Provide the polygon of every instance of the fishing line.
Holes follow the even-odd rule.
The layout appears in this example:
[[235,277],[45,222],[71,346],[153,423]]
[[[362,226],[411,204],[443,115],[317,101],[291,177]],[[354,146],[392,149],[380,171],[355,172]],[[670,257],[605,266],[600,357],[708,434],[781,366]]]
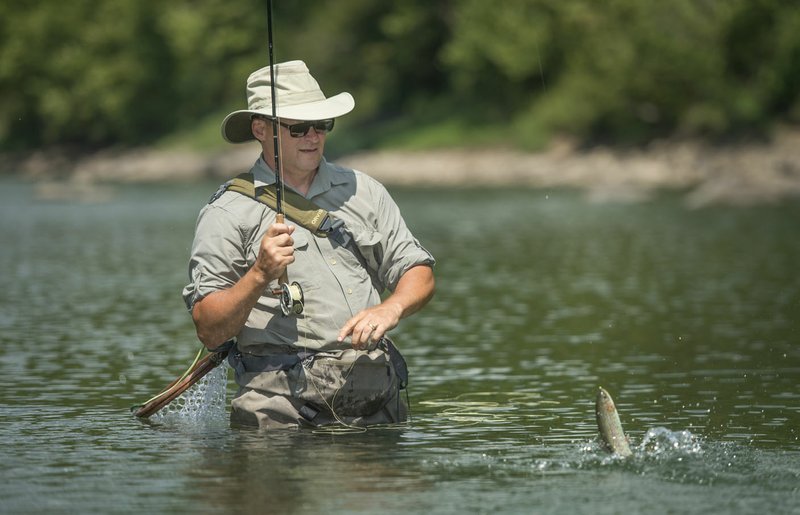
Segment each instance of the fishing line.
[[[336,412],[334,407],[336,398],[343,387],[345,386],[346,382],[354,368],[356,363],[355,360],[347,367],[347,369],[343,376],[343,383],[340,387],[336,389],[329,403],[318,387],[313,377],[309,373],[304,374],[317,393],[329,410],[334,419],[338,422],[345,428],[347,432],[366,432],[368,428],[346,423]],[[310,364],[308,366],[304,361],[302,364],[303,369],[307,371]],[[343,429],[337,428],[341,431]]]
[[539,69],[542,86],[544,92],[548,91],[547,90],[543,68],[542,61],[540,54],[538,42],[537,40],[536,45],[536,50]]
[[[283,172],[281,164],[280,124],[277,112],[277,103],[275,83],[275,71],[272,0],[267,0],[268,46],[270,73],[270,81],[273,142],[276,188],[276,223],[285,223],[285,215],[283,204],[284,189]],[[288,285],[288,273],[285,269],[279,280],[280,292],[280,307],[284,316],[302,313],[304,297],[300,286],[296,281]],[[329,403],[310,374],[305,374],[310,383],[330,411],[335,420],[341,424],[348,431],[366,432],[366,428],[346,423],[336,412],[334,406],[336,398],[345,384],[336,389]],[[345,383],[355,365],[355,360],[347,369],[344,375]],[[309,365],[302,363],[302,367],[306,370]]]
[[[280,125],[277,113],[277,103],[275,83],[275,71],[272,0],[267,0],[268,46],[270,73],[270,81],[273,141],[276,187],[276,223],[284,223],[285,219],[283,204],[284,189],[283,172],[281,163]],[[299,314],[303,312],[303,297],[302,290],[297,282],[288,285],[288,272],[285,270],[279,280],[280,292],[280,305],[283,315],[287,316],[292,313]],[[350,426],[340,419],[334,408],[327,401],[310,374],[305,374],[307,378],[320,397],[327,406],[335,419],[348,429],[361,429],[354,426]],[[345,379],[352,370],[352,366],[346,373]],[[302,368],[307,369],[306,363],[302,363]],[[333,401],[338,393],[338,388],[332,400]]]

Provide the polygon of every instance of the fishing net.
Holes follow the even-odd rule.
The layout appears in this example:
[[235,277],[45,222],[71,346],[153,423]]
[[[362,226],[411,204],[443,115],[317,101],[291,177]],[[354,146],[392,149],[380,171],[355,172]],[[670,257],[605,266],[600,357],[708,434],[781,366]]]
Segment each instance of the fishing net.
[[190,422],[206,422],[227,419],[227,387],[228,365],[224,362],[208,373],[178,397],[155,413],[149,418],[154,423]]

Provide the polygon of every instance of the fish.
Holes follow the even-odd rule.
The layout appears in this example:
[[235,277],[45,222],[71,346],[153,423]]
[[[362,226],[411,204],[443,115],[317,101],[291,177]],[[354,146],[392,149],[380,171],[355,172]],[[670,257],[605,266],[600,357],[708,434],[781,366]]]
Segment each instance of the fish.
[[623,430],[617,409],[611,396],[604,388],[599,387],[596,399],[596,416],[599,433],[606,447],[613,453],[622,457],[627,457],[632,455],[628,439]]

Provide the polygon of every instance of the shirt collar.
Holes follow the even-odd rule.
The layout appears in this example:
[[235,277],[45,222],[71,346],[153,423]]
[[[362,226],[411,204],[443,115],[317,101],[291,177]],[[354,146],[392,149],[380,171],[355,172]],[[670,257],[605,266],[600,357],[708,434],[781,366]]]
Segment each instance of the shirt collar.
[[[336,172],[335,168],[326,161],[324,157],[321,160],[317,173],[313,181],[306,198],[312,198],[328,191],[334,186],[346,182],[346,178]],[[251,169],[254,179],[254,183],[256,187],[275,184],[276,180],[275,174],[272,170],[266,163],[261,154]]]
[[276,183],[276,178],[274,173],[264,160],[263,155],[259,155],[259,157],[253,166],[250,171],[253,175],[254,179],[254,183],[256,187],[270,185]]

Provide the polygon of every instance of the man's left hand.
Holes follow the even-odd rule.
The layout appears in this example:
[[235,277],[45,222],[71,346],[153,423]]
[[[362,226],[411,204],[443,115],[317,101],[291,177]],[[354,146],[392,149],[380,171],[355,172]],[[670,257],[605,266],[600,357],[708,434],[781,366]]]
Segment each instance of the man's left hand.
[[401,306],[385,302],[364,310],[353,317],[344,325],[339,334],[338,340],[342,341],[350,335],[352,347],[359,350],[372,349],[386,333],[398,325],[403,310]]
[[431,267],[426,265],[418,265],[407,270],[401,277],[393,293],[380,304],[363,310],[350,319],[342,328],[337,339],[341,342],[350,335],[353,349],[372,349],[387,332],[395,328],[401,319],[414,313],[427,303],[434,294],[434,280]]

